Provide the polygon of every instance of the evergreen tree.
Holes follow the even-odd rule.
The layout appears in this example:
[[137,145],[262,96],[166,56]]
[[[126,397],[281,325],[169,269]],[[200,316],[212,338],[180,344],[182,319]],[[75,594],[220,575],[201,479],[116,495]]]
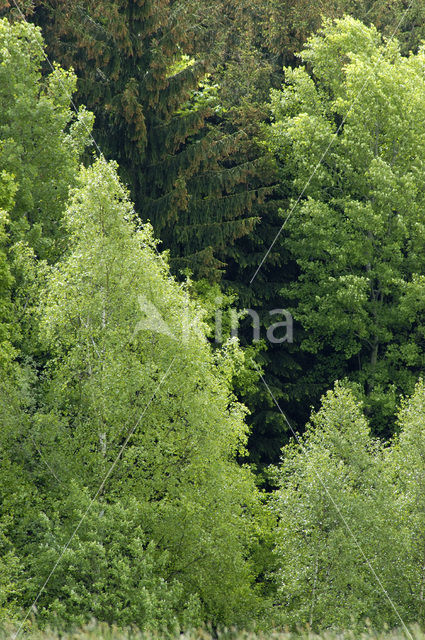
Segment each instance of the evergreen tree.
[[[297,55],[308,38],[323,26],[324,19],[341,18],[348,15],[360,20],[369,26],[373,25],[386,37],[396,36],[400,41],[403,53],[407,55],[410,50],[417,51],[424,36],[424,26],[425,8],[421,0],[396,0],[388,1],[354,0],[319,0],[315,2],[308,0],[215,0],[181,0],[181,7],[196,12],[197,22],[199,26],[194,36],[194,42],[199,50],[207,50],[215,46],[218,50],[217,55],[222,60],[232,56],[239,50],[241,41],[247,33],[259,56],[271,63],[275,72],[281,74],[283,66],[298,66]],[[212,37],[215,32],[217,39]]]
[[253,202],[262,197],[263,185],[246,189],[246,176],[256,169],[249,163],[235,163],[234,154],[244,133],[229,134],[217,128],[209,105],[199,105],[195,108],[183,108],[206,72],[207,62],[188,60],[187,64],[179,64],[192,31],[177,6],[167,0],[142,2],[90,1],[82,2],[57,2],[54,11],[44,2],[36,2],[34,18],[43,27],[50,55],[64,64],[73,66],[79,78],[79,101],[87,105],[95,114],[95,136],[102,151],[118,161],[123,179],[129,184],[137,210],[143,220],[150,220],[176,262],[175,268],[190,266],[197,275],[215,277],[234,241],[252,230],[257,218],[252,212]]

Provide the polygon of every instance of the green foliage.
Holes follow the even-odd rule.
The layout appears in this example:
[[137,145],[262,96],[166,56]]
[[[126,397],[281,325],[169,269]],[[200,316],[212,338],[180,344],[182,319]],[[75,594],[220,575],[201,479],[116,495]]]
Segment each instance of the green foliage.
[[17,606],[17,598],[20,594],[20,562],[10,541],[3,532],[3,529],[7,524],[4,517],[0,523],[0,619],[6,619],[11,620],[16,612]]
[[[403,55],[412,49],[416,52],[424,32],[424,6],[422,0],[413,0],[409,5],[403,0],[388,2],[311,0],[232,0],[223,2],[216,0],[181,0],[179,7],[192,26],[191,54],[217,59],[217,66],[212,76],[219,85],[220,104],[224,105],[226,127],[247,131],[249,140],[245,146],[247,158],[262,156],[256,147],[256,139],[262,137],[259,127],[270,116],[269,108],[265,104],[270,89],[282,85],[282,65],[299,66],[297,53],[312,34],[322,26],[325,18],[342,17],[345,13],[362,20],[366,25],[375,24],[379,32],[388,37],[399,36]],[[282,243],[277,242],[253,284],[249,281],[286,217],[277,213],[278,206],[288,211],[288,198],[299,195],[304,183],[295,193],[291,190],[294,175],[288,170],[281,177],[279,189],[254,211],[260,220],[253,231],[234,243],[224,278],[225,284],[238,293],[241,306],[265,310],[289,306],[288,298],[281,294],[282,284],[296,280],[298,267]],[[301,428],[306,422],[311,403],[316,404],[320,396],[334,380],[347,374],[346,358],[341,354],[299,352],[297,347],[269,345],[261,358],[273,391],[291,422]],[[256,392],[243,395],[243,400],[251,409],[250,423],[252,432],[249,445],[251,460],[257,463],[276,462],[280,446],[288,437],[286,422],[275,411],[270,397],[260,387]],[[382,423],[394,410],[395,394],[389,394],[384,382],[382,391],[375,387],[373,405]],[[302,341],[303,327],[297,322],[295,326],[296,342]],[[276,182],[271,171],[263,180],[263,184]],[[241,332],[243,341],[250,342],[250,332]],[[351,362],[350,369],[359,364]],[[403,389],[411,389],[411,383]]]
[[58,65],[48,76],[42,76],[41,67],[44,57],[43,50],[44,46],[39,30],[33,26],[22,22],[11,25],[5,18],[0,23],[0,169],[14,176],[15,182],[14,206],[10,210],[12,241],[25,240],[34,250],[39,257],[53,261],[63,249],[63,236],[60,229],[60,220],[69,189],[73,182],[80,157],[89,137],[93,117],[83,107],[77,116],[69,107],[70,97],[75,90],[76,78],[73,73],[64,71]]
[[[16,618],[21,611],[22,597],[27,577],[24,571],[24,564],[25,547],[31,534],[31,523],[37,503],[36,493],[30,474],[30,469],[37,464],[32,456],[37,455],[28,432],[28,417],[26,413],[32,403],[31,376],[24,366],[18,366],[10,357],[0,363],[0,620]],[[29,466],[24,469],[25,463]]]
[[0,281],[0,361],[6,349],[9,359],[19,354],[30,359],[38,358],[34,309],[38,303],[39,289],[46,262],[54,262],[65,249],[66,240],[62,222],[62,216],[70,187],[74,184],[79,162],[89,138],[93,116],[82,107],[76,115],[70,107],[70,100],[76,84],[76,76],[71,72],[66,72],[57,65],[50,74],[42,73],[44,43],[38,28],[23,22],[10,23],[4,17],[0,22]]
[[[314,415],[299,445],[288,445],[283,451],[283,463],[280,471],[281,487],[275,504],[280,517],[276,550],[280,569],[277,575],[282,622],[292,626],[308,624],[315,629],[331,627],[340,629],[364,624],[367,617],[378,627],[384,624],[395,625],[400,622],[376,579],[376,574],[398,608],[409,599],[406,581],[399,577],[404,571],[405,556],[399,524],[392,486],[384,478],[384,458],[380,446],[372,438],[360,404],[348,388],[339,385],[325,396],[320,411]],[[401,610],[402,616],[410,614],[407,607]]]
[[[2,338],[0,392],[0,542],[2,554],[0,604],[2,615],[17,615],[31,605],[66,543],[70,542],[36,604],[40,621],[68,625],[88,621],[92,615],[109,622],[136,623],[143,628],[189,627],[207,620],[217,624],[242,623],[263,607],[253,581],[264,572],[268,554],[259,549],[259,539],[267,538],[270,551],[271,520],[265,517],[250,470],[236,465],[235,456],[243,454],[246,441],[245,408],[236,401],[230,385],[243,355],[234,343],[213,354],[208,344],[201,309],[190,300],[187,286],[179,286],[170,276],[164,257],[158,254],[150,226],[139,228],[127,193],[117,179],[116,166],[100,161],[76,175],[92,119],[83,108],[76,121],[67,107],[76,77],[57,68],[51,75],[41,76],[42,42],[38,29],[22,23],[1,22],[2,32],[2,141],[0,271],[0,329]],[[99,490],[100,483],[115,462],[110,480]],[[20,345],[18,366],[12,340]],[[64,216],[64,206],[71,189],[72,196]]]
[[215,126],[218,114],[215,85],[209,86],[205,75],[208,67],[205,58],[195,61],[182,56],[191,37],[190,26],[178,5],[168,0],[143,2],[80,2],[67,0],[50,7],[37,3],[34,19],[43,27],[50,54],[63,63],[74,67],[79,77],[79,99],[95,113],[95,137],[102,151],[118,161],[122,178],[128,183],[141,221],[151,221],[156,234],[170,251],[175,271],[189,267],[196,275],[218,279],[226,256],[235,240],[249,233],[258,219],[252,211],[253,205],[262,196],[262,192],[243,189],[243,184],[252,167],[234,158],[244,136],[239,132],[228,133]]
[[[159,548],[146,531],[146,510],[137,497],[122,496],[120,500],[110,503],[105,500],[92,506],[69,547],[62,557],[60,565],[49,582],[48,595],[42,598],[38,616],[39,622],[53,621],[60,627],[85,623],[92,617],[108,623],[124,626],[135,624],[153,631],[201,625],[201,604],[197,596],[185,594],[182,582],[171,575],[169,552]],[[48,575],[76,526],[90,506],[90,498],[80,486],[71,485],[66,495],[56,507],[58,511],[56,518],[40,517],[37,523],[40,528],[39,541],[43,548],[31,561],[31,570],[35,576],[31,582],[30,596],[34,598],[39,587],[39,576]]]
[[415,616],[419,620],[424,620],[425,614],[425,590],[424,553],[425,543],[424,494],[423,479],[424,469],[425,433],[424,429],[425,419],[425,386],[421,379],[416,386],[415,391],[411,398],[405,399],[399,411],[398,420],[399,432],[388,455],[387,468],[387,474],[390,480],[397,489],[396,493],[398,513],[399,534],[404,544],[403,571],[404,580],[409,584],[409,606],[411,618]]
[[[260,606],[250,585],[253,575],[246,555],[257,538],[258,500],[251,474],[232,460],[246,441],[245,409],[234,400],[227,378],[231,376],[230,352],[212,354],[198,310],[185,291],[169,275],[163,257],[157,254],[149,225],[137,229],[127,193],[117,179],[115,166],[99,160],[91,169],[82,169],[78,187],[74,191],[65,216],[70,245],[68,254],[52,270],[40,311],[42,338],[51,355],[43,390],[43,406],[35,417],[36,433],[46,462],[45,475],[53,468],[63,487],[76,485],[68,500],[57,485],[46,496],[47,509],[39,518],[37,542],[31,549],[30,575],[43,576],[84,511],[84,496],[94,495],[131,431],[130,438],[108,483],[102,488],[63,563],[39,599],[42,617],[80,623],[95,613],[100,619],[145,627],[194,624],[204,620],[227,624],[246,619],[247,613]],[[30,602],[40,583],[32,577],[25,599]],[[117,579],[121,566],[123,583],[118,587]]]
[[13,351],[11,342],[13,327],[10,321],[12,312],[11,295],[11,288],[13,281],[7,256],[6,247],[7,239],[6,225],[8,221],[7,212],[13,207],[13,196],[16,188],[12,176],[3,170],[0,174],[0,371],[4,372],[7,364],[13,356]]
[[425,150],[425,85],[423,78],[424,51],[403,59],[396,43],[384,44],[376,30],[350,18],[327,24],[322,32],[308,41],[302,60],[312,71],[314,78],[309,75],[305,66],[294,70],[287,68],[284,90],[272,92],[273,125],[270,130],[270,144],[282,168],[282,180],[291,180],[295,199],[306,186],[303,197],[286,226],[284,246],[289,250],[300,271],[297,280],[282,289],[282,294],[290,300],[295,319],[303,326],[301,350],[318,355],[315,366],[317,383],[325,389],[335,377],[348,374],[364,386],[375,429],[382,432],[394,410],[397,394],[411,392],[416,378],[424,363],[424,355],[418,335],[422,335],[422,323],[418,315],[421,302],[422,273],[425,267],[423,246],[425,238],[422,218],[424,170],[422,160]]
[[283,451],[283,461],[279,471],[280,487],[273,506],[279,519],[276,547],[277,568],[275,572],[281,623],[292,626],[305,625],[318,629],[331,627],[337,629],[362,627],[369,621],[376,628],[415,621],[423,623],[425,612],[424,540],[425,536],[424,507],[425,389],[423,381],[419,381],[412,396],[403,400],[398,415],[399,433],[387,448],[373,438],[354,389],[339,384],[322,398],[322,407],[313,417],[299,443],[286,446]]
[[[422,221],[425,142],[425,48],[405,58],[407,47],[418,42],[420,28],[403,34],[403,46],[381,39],[404,9],[398,1],[376,13],[377,29],[347,17],[330,23],[308,41],[299,66],[285,67],[285,84],[264,104],[269,85],[275,85],[277,60],[293,62],[296,45],[327,15],[366,11],[366,3],[242,2],[73,2],[25,3],[25,12],[45,27],[50,50],[77,66],[79,94],[96,112],[99,142],[122,166],[101,160],[79,168],[94,117],[82,107],[75,117],[68,104],[78,82],[72,71],[43,72],[43,40],[36,26],[0,19],[0,618],[21,619],[37,597],[35,612],[40,624],[69,628],[95,619],[164,636],[204,624],[274,627],[352,628],[355,635],[371,621],[374,627],[425,621],[425,491],[425,386],[421,380],[393,418],[400,394],[411,393],[424,364],[425,228]],[[224,336],[230,327],[226,311],[237,305],[260,310],[262,327],[267,326],[269,310],[284,307],[291,301],[301,347],[249,345],[249,325],[241,331],[244,350],[231,338],[220,348],[209,345],[217,306],[223,309]],[[340,375],[348,378],[326,394],[299,442],[285,446],[281,467],[266,474],[273,498],[259,492],[246,460],[248,410],[235,397],[247,399],[253,411],[250,460],[260,464],[275,457],[288,426],[263,388],[253,358],[266,368],[273,393],[300,423],[311,402]],[[253,286],[245,284],[306,183],[304,195]],[[159,254],[151,225],[139,223],[149,218],[171,253],[174,267],[209,279],[179,283],[170,275],[167,255]],[[196,59],[206,46],[215,19],[222,22],[214,52],[217,69]],[[137,215],[117,175],[120,170],[136,196]],[[371,435],[393,433],[395,423],[398,434],[387,447]],[[192,34],[193,19],[205,15],[204,33]],[[423,10],[416,2],[406,24],[415,25]],[[210,284],[227,263],[223,287]],[[7,2],[0,0],[0,10],[17,17]],[[249,233],[260,216],[264,221],[257,234]],[[104,626],[100,633],[116,635],[114,628]],[[273,125],[262,126],[272,112]]]

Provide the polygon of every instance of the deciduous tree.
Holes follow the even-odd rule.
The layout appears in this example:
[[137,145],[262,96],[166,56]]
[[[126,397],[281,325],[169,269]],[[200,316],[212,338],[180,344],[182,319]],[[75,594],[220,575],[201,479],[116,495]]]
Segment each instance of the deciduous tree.
[[425,150],[425,85],[423,78],[424,50],[403,58],[396,42],[385,44],[376,30],[350,18],[328,23],[322,32],[310,39],[301,57],[305,66],[295,70],[287,68],[285,88],[272,94],[274,122],[270,130],[270,144],[282,168],[282,180],[292,180],[294,206],[299,193],[304,194],[286,224],[283,244],[291,253],[298,266],[300,276],[282,290],[304,332],[300,347],[304,352],[314,354],[310,364],[316,371],[316,383],[326,389],[334,379],[348,374],[363,385],[375,429],[384,433],[398,393],[412,391],[416,378],[424,363],[421,319],[425,232],[422,217],[425,195],[423,157]]
[[[221,355],[212,353],[205,337],[199,310],[169,274],[164,258],[156,254],[150,226],[138,228],[128,194],[118,181],[115,165],[99,161],[90,169],[82,170],[78,189],[74,192],[65,217],[70,240],[68,253],[51,272],[42,306],[42,334],[51,357],[44,386],[44,405],[35,418],[45,460],[65,484],[79,478],[74,490],[82,496],[65,504],[58,488],[45,501],[51,505],[40,541],[41,547],[31,565],[35,576],[46,572],[49,563],[80,518],[75,503],[83,512],[84,496],[94,495],[117,456],[120,460],[94,502],[91,514],[39,603],[46,615],[79,621],[92,615],[93,607],[100,619],[149,626],[186,620],[194,624],[206,619],[227,624],[244,618],[250,607],[257,607],[246,553],[255,540],[253,513],[259,510],[252,475],[233,460],[246,440],[245,410],[234,398],[228,383],[232,359],[230,345]],[[126,580],[119,589],[116,583],[117,566],[122,566]],[[60,530],[56,527],[57,517],[63,518]],[[77,562],[76,574],[67,564]],[[78,604],[81,617],[73,618]],[[95,582],[87,587],[90,574]],[[165,598],[166,605],[154,604]],[[68,579],[71,570],[72,589]]]

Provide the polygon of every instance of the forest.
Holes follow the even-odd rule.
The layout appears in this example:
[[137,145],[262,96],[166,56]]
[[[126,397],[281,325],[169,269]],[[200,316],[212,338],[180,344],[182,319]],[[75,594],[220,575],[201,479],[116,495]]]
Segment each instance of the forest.
[[0,0],[0,638],[37,640],[175,640],[425,639],[425,0]]

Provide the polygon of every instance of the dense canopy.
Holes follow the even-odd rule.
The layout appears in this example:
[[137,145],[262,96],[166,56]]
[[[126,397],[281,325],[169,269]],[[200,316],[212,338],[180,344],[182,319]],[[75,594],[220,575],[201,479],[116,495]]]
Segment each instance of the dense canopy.
[[59,635],[100,623],[102,638],[140,630],[156,637],[183,637],[191,629],[208,628],[215,638],[230,628],[259,632],[263,638],[282,630],[361,634],[369,625],[378,630],[425,623],[424,517],[425,361],[425,18],[423,3],[259,0],[14,1],[0,0],[0,630],[15,638],[38,627]]

